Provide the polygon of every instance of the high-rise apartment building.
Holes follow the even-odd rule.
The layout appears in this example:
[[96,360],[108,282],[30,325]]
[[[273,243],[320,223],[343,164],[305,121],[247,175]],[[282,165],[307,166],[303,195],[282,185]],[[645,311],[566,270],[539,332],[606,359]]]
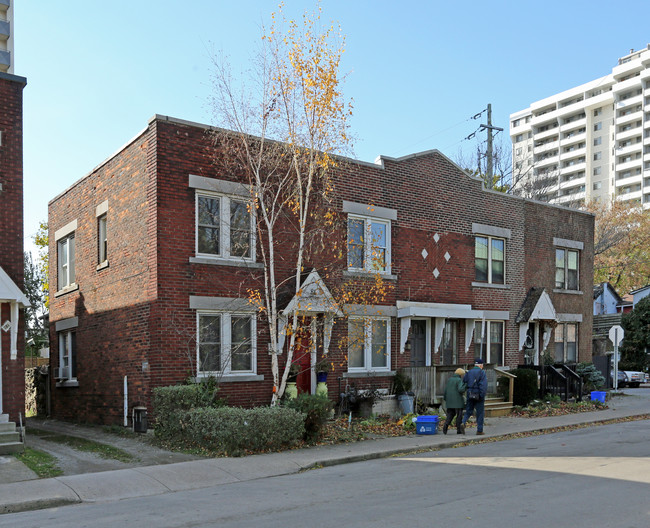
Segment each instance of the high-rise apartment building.
[[529,107],[510,116],[510,133],[512,144],[513,178],[522,180],[515,189],[523,194],[554,203],[573,206],[588,201],[608,201],[613,198],[650,208],[650,43],[644,50],[632,51],[621,59],[608,75],[533,103]]
[[0,0],[0,72],[13,73],[13,9],[11,0]]

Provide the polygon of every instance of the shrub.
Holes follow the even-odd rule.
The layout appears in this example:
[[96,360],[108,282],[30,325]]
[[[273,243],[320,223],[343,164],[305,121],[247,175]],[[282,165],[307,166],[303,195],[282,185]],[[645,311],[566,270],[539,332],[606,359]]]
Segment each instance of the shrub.
[[217,388],[216,383],[212,378],[203,383],[196,383],[185,385],[172,386],[155,388],[153,392],[153,407],[156,419],[154,431],[157,437],[164,440],[173,440],[183,435],[183,426],[184,422],[182,418],[189,410],[197,408],[210,407],[216,408],[225,405],[224,400],[217,398]]
[[524,369],[514,369],[509,372],[517,376],[514,380],[513,393],[513,404],[516,406],[520,406],[524,407],[537,397],[538,387],[537,371],[532,369]]
[[333,407],[333,403],[325,396],[307,394],[303,393],[294,399],[287,400],[285,404],[287,408],[295,410],[305,415],[305,419],[304,426],[305,426],[304,439],[310,441],[318,439]]
[[219,454],[234,456],[240,456],[247,450],[252,451],[275,450],[296,444],[304,434],[304,415],[296,410],[279,407],[260,407],[249,409],[234,407],[221,407],[219,408],[198,408],[186,412],[182,418],[184,422],[182,447],[201,447]]
[[585,392],[589,392],[593,390],[597,390],[605,385],[605,379],[601,372],[591,363],[585,362],[577,363],[576,372],[582,379]]

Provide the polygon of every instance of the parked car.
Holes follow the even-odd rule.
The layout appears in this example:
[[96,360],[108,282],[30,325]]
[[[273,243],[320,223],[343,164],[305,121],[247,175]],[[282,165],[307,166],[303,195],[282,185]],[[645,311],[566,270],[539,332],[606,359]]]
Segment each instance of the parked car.
[[[628,383],[628,378],[625,371],[619,370],[618,371],[618,383],[617,387],[620,388],[624,388]],[[612,370],[611,374],[612,382],[612,386],[614,385],[613,380],[614,373]]]
[[633,371],[624,371],[626,375],[627,379],[626,384],[630,387],[634,388],[638,388],[641,384],[645,382],[645,375],[643,372]]

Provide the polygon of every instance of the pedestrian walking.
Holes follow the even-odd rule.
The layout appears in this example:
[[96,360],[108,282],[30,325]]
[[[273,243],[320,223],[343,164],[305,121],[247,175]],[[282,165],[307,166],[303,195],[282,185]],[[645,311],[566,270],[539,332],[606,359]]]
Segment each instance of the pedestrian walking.
[[448,379],[445,387],[444,398],[446,405],[446,419],[443,428],[443,433],[447,434],[448,429],[455,417],[456,420],[457,435],[462,433],[462,423],[463,411],[465,404],[463,396],[466,388],[465,384],[462,379],[466,372],[463,368],[458,368]]
[[466,373],[463,379],[466,386],[467,396],[466,411],[462,421],[461,429],[464,435],[466,422],[472,415],[476,410],[477,430],[477,435],[484,435],[483,429],[484,425],[484,412],[485,398],[487,394],[487,378],[486,374],[483,370],[484,363],[482,358],[475,358],[474,367]]

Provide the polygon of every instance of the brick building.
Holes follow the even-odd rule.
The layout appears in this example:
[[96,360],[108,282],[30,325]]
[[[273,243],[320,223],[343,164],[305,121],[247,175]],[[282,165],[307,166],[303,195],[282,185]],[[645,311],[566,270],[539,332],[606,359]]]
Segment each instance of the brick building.
[[0,422],[9,420],[18,421],[18,413],[24,413],[24,318],[22,308],[30,305],[23,292],[24,266],[23,243],[23,226],[22,103],[22,92],[27,79],[7,73],[0,72]]
[[[245,182],[221,168],[207,126],[156,115],[135,139],[49,203],[51,361],[56,368],[52,410],[55,417],[108,423],[121,421],[134,405],[151,405],[152,388],[218,373],[221,395],[234,405],[267,404],[273,391],[266,324],[248,302],[247,289],[263,277],[253,214],[245,205],[251,194]],[[311,258],[302,290],[315,292],[304,322],[315,337],[306,356],[308,368],[325,349],[335,370],[330,374],[329,395],[336,400],[341,383],[354,383],[361,387],[388,388],[396,370],[400,367],[467,364],[479,354],[491,365],[510,367],[523,363],[538,363],[547,348],[559,363],[591,360],[593,236],[594,218],[589,214],[489,191],[436,150],[395,159],[382,157],[375,164],[348,160],[338,166],[335,183],[337,212],[342,223],[328,236],[341,242],[348,255]],[[374,280],[369,241],[385,257],[379,273],[389,287],[380,304],[337,305],[330,293],[347,283],[363,291]],[[302,382],[305,391],[315,389],[315,375],[310,371]],[[227,349],[244,350],[225,362]],[[290,313],[296,300],[287,297],[285,312]]]

